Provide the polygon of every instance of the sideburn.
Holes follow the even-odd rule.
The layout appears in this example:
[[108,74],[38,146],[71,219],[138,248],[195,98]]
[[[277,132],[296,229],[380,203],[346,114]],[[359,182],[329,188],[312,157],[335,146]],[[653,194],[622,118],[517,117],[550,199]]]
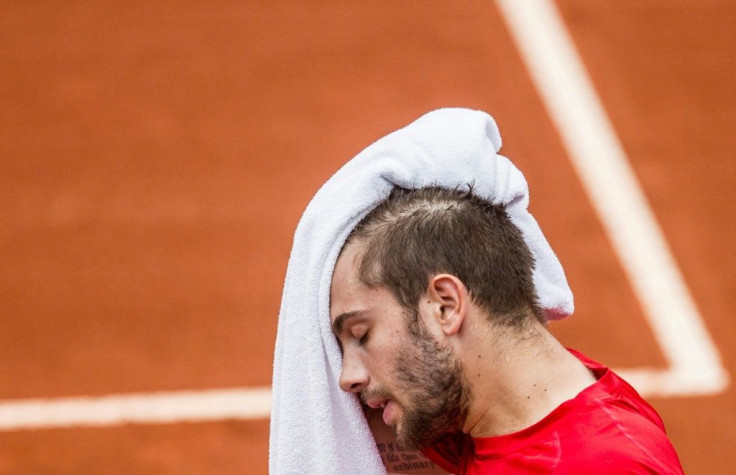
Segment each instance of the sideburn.
[[399,356],[396,368],[397,379],[403,383],[411,406],[405,409],[400,432],[396,434],[398,441],[409,448],[418,449],[437,443],[445,436],[459,431],[467,415],[471,397],[470,387],[466,380],[461,362],[457,358],[452,348],[442,345],[432,337],[419,319],[416,311],[412,311],[413,315],[407,315],[407,327],[410,337],[407,347],[402,350]]

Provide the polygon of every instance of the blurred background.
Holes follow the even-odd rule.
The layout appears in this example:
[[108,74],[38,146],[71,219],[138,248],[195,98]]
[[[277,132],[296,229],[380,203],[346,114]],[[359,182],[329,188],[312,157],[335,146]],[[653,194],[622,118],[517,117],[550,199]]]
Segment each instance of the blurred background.
[[[499,7],[492,1],[263,0],[237,1],[28,1],[0,2],[0,412],[26,400],[134,394],[269,387],[280,295],[292,238],[300,214],[320,185],[342,164],[374,140],[439,106],[462,106],[486,110],[498,120],[505,152],[526,175],[531,188],[531,209],[565,267],[576,298],[576,315],[551,327],[563,342],[615,368],[666,367],[667,363],[628,280],[526,68]],[[736,343],[731,315],[736,304],[736,219],[735,56],[736,4],[727,0],[557,0],[559,11],[656,217],[728,374],[736,375]],[[0,473],[267,473],[268,415],[250,417],[224,416],[222,420],[118,423],[95,426],[13,425],[0,429]],[[649,397],[662,416],[687,473],[731,473],[736,463],[736,393],[733,384],[715,394]]]

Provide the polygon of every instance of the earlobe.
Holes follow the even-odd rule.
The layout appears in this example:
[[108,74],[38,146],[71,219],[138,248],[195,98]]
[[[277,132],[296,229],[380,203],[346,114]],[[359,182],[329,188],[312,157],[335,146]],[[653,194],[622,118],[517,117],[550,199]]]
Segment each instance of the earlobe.
[[428,288],[428,295],[435,306],[435,317],[444,334],[448,336],[457,334],[464,320],[467,311],[468,297],[467,289],[463,283],[455,276],[448,274],[438,274],[431,279]]

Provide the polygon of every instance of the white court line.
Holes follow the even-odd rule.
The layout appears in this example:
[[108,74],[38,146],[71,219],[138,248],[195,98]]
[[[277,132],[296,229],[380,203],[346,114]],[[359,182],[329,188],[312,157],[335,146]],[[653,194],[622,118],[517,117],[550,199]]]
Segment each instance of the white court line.
[[665,396],[703,395],[721,392],[728,386],[729,378],[713,343],[627,158],[575,48],[556,6],[552,0],[496,0],[502,14],[548,112],[561,136],[572,163],[620,260],[663,354],[669,365],[669,369],[639,368],[618,371],[641,392],[648,395]]
[[262,419],[269,418],[272,400],[270,387],[254,387],[211,390],[111,395],[99,397],[83,397],[5,401],[0,404],[0,431],[118,425],[128,423],[150,424],[161,423]]

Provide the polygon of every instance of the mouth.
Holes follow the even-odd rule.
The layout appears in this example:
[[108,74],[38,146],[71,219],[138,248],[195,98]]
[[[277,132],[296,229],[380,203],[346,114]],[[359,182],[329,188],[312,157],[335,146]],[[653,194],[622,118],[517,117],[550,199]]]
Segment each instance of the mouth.
[[367,401],[366,400],[366,405],[372,408],[373,409],[385,409],[388,404],[391,401],[388,399],[371,399]]
[[377,398],[367,400],[365,404],[375,410],[382,410],[382,418],[385,424],[391,426],[396,416],[396,406],[394,402],[390,399],[383,398],[379,399]]
[[387,400],[382,404],[383,412],[382,417],[385,424],[390,426],[393,425],[395,418],[397,417],[396,412],[396,407],[392,400]]

